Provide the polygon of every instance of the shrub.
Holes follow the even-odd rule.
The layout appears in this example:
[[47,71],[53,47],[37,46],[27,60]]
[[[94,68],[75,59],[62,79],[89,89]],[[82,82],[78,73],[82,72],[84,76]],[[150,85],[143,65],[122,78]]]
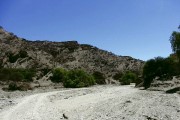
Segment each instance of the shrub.
[[22,81],[24,76],[22,75],[23,74],[17,71],[14,71],[10,73],[9,80],[16,81]]
[[0,78],[1,82],[3,80],[7,81],[5,80],[20,81],[25,81],[29,82],[32,81],[32,77],[34,77],[36,72],[34,70],[30,69],[17,69],[13,68],[15,69],[9,68],[4,68],[0,69]]
[[23,58],[28,57],[28,53],[26,51],[22,50],[20,50],[19,53],[20,58]]
[[61,68],[57,68],[52,71],[53,75],[51,78],[50,78],[52,82],[56,83],[63,82],[64,87],[71,88],[87,87],[95,84],[95,80],[94,80],[93,76],[92,76],[89,74],[82,70],[73,70],[67,71]]
[[93,76],[97,84],[105,84],[106,83],[105,80],[105,75],[104,77],[103,73],[97,71],[93,73]]
[[23,58],[28,57],[28,53],[26,51],[22,50],[20,50],[18,54],[14,54],[10,52],[11,53],[8,53],[9,62],[14,63],[20,58]]
[[15,91],[15,90],[19,90],[18,85],[17,87],[17,83],[13,82],[11,82],[8,87],[8,90]]
[[51,55],[55,58],[56,58],[59,53],[58,51],[52,50],[50,51],[49,51]]
[[9,80],[10,74],[11,73],[9,69],[3,68],[1,69],[0,70],[0,79],[1,81],[8,80]]
[[20,59],[19,54],[13,55],[13,53],[9,53],[8,58],[9,58],[9,62],[14,63],[16,62],[19,57]]
[[32,90],[32,88],[29,83],[23,82],[11,82],[8,87],[8,90],[13,91],[18,90],[23,91]]
[[174,75],[177,75],[178,73],[178,68],[175,66],[177,66],[175,62],[170,58],[168,58],[156,57],[156,58],[148,60],[145,64],[143,70],[143,71],[144,87],[146,88],[150,87],[150,85],[152,81],[155,77],[159,77],[161,81],[162,80],[169,78]]
[[120,73],[116,73],[113,77],[114,80],[120,80],[122,78],[123,74],[122,72],[118,72]]
[[135,82],[137,79],[137,75],[136,74],[129,71],[125,73],[120,80],[121,84],[124,85],[130,85],[131,82]]
[[[176,31],[174,31],[171,36],[170,39],[171,47],[173,52],[177,55],[179,64],[180,62],[180,32]],[[180,28],[179,27],[179,29],[180,29]],[[179,65],[179,67],[180,67],[180,66]]]
[[50,78],[52,82],[56,83],[63,82],[63,81],[67,74],[67,71],[61,68],[58,68],[54,69],[52,73],[54,75]]
[[23,81],[30,82],[31,82],[33,77],[35,76],[36,72],[35,70],[31,69],[19,69],[19,70],[23,77]]
[[87,87],[95,84],[95,81],[93,77],[84,71],[82,70],[71,70],[66,74],[68,75],[64,78],[63,83],[63,85],[68,88],[74,88],[83,87]]

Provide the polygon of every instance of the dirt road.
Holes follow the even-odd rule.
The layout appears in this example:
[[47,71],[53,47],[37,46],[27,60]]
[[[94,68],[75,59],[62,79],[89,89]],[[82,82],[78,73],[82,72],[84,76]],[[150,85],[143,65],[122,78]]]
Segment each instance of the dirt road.
[[177,94],[165,94],[161,92],[139,90],[131,86],[113,86],[107,85],[109,86],[98,86],[87,88],[75,89],[43,93],[27,96],[21,99],[17,105],[15,105],[8,109],[6,109],[0,113],[0,120],[58,120],[62,119],[77,120],[134,120],[180,120],[180,96]]

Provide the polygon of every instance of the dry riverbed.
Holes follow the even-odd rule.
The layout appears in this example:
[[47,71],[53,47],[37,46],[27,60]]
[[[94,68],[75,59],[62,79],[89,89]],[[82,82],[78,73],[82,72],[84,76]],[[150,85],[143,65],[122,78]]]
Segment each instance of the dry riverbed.
[[108,85],[103,86],[95,86],[87,88],[73,89],[52,89],[48,91],[45,90],[39,91],[38,90],[26,92],[15,92],[9,93],[1,91],[0,98],[0,120],[58,120],[62,119],[77,120],[135,120],[180,120],[180,95],[175,93],[176,94],[166,94],[160,91],[152,91],[140,90],[131,86],[124,86]]

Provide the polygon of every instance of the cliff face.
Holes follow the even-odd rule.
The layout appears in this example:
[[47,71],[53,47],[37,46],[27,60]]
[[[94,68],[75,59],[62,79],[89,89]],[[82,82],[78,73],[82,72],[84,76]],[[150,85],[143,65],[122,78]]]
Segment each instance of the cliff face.
[[57,67],[61,67],[67,69],[71,69],[78,68],[83,69],[91,73],[95,72],[93,71],[98,71],[103,73],[107,77],[111,77],[117,73],[122,72],[128,70],[139,72],[140,72],[144,64],[144,62],[140,60],[138,60],[128,56],[118,56],[112,53],[99,49],[96,47],[90,45],[84,44],[80,44],[76,41],[59,42],[43,41],[29,41],[18,37],[12,33],[7,32],[3,29],[1,27],[0,32],[0,67],[13,68],[31,68],[39,70],[44,69],[52,69]]

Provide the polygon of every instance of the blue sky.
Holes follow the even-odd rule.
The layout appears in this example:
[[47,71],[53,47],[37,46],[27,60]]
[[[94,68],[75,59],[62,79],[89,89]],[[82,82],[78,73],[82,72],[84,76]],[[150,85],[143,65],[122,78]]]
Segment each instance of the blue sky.
[[12,32],[20,37],[25,38],[29,40],[42,40],[61,41],[76,40],[80,43],[93,45],[105,50],[112,52],[118,55],[129,56],[140,59],[145,60],[159,56],[167,57],[171,52],[171,48],[169,38],[173,30],[178,30],[177,28],[180,24],[180,0],[0,0],[0,25],[4,27],[8,31]]

